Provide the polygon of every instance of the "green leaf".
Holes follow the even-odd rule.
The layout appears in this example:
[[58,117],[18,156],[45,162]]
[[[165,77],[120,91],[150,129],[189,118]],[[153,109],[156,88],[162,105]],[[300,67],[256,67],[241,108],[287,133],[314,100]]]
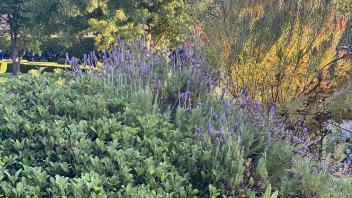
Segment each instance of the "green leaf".
[[269,182],[269,185],[267,187],[263,196],[263,198],[270,198],[271,192],[271,185]]
[[217,188],[210,184],[209,185],[209,190],[210,196],[211,198],[215,198],[219,196],[220,194],[220,193]]
[[21,183],[23,182],[18,182],[15,189],[13,189],[13,190],[18,197],[19,197],[23,194],[24,190],[25,189],[23,184]]
[[275,191],[271,196],[270,198],[277,198],[279,193],[279,191]]

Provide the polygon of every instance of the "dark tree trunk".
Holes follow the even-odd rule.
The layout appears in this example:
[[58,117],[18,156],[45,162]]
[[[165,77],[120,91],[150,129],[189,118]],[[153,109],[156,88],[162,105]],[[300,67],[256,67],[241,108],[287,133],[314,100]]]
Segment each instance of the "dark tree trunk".
[[17,32],[15,32],[11,34],[11,40],[12,54],[13,70],[13,74],[17,75],[18,74],[20,73],[20,66],[19,49],[19,36]]

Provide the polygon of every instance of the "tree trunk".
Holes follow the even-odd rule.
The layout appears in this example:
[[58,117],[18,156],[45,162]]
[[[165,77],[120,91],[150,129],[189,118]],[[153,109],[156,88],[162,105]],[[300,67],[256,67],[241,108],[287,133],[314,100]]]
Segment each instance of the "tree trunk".
[[19,37],[18,33],[15,32],[11,34],[11,38],[12,54],[13,70],[13,74],[17,75],[18,74],[20,73],[20,67],[19,50]]

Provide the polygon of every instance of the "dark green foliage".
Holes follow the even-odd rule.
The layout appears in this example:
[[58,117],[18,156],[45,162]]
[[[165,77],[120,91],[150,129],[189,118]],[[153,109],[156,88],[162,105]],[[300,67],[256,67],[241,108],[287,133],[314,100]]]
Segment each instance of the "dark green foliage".
[[[195,110],[190,113],[181,107],[177,109],[175,118],[170,117],[168,111],[163,115],[154,113],[151,90],[146,88],[127,94],[132,88],[126,85],[119,87],[104,83],[94,76],[84,75],[82,79],[76,80],[68,73],[46,74],[38,76],[22,76],[8,81],[0,87],[0,197],[166,197],[216,197],[220,195],[243,197],[267,195],[279,190],[279,194],[285,197],[301,195],[305,196],[336,197],[348,195],[350,184],[348,179],[334,180],[319,168],[315,172],[310,162],[302,163],[296,159],[293,148],[289,142],[277,138],[270,143],[265,138],[270,131],[267,127],[259,127],[243,118],[243,111],[239,110],[232,119],[240,122],[241,135],[231,137],[225,142],[218,143],[214,136],[209,138],[206,134],[195,134],[193,129],[210,120],[209,116],[200,117],[200,112]],[[218,99],[213,99],[202,108],[208,108],[211,102],[215,109],[220,108]],[[213,121],[214,131],[217,123]]]
[[167,47],[174,46],[184,40],[189,30],[191,16],[186,11],[188,4],[188,2],[184,0],[157,0],[135,1],[123,0],[119,1],[107,0],[89,0],[85,9],[88,13],[86,15],[90,16],[89,21],[89,31],[92,31],[97,36],[96,39],[99,44],[98,48],[103,49],[111,45],[115,40],[117,35],[119,35],[126,40],[131,41],[137,37],[146,34],[152,36],[151,40],[157,47]]
[[[50,62],[41,63],[40,65],[37,64],[35,64],[39,62],[29,62],[27,63],[22,65],[20,69],[21,73],[27,73],[31,71],[32,70],[38,70],[38,68],[41,68],[43,72],[55,72],[55,69],[59,69],[63,70],[70,71],[73,69],[69,67],[68,66],[64,67],[57,65],[52,65],[52,63]],[[12,71],[12,63],[8,63],[7,73],[11,73]],[[81,69],[84,71],[87,69]],[[64,62],[63,63],[64,65]]]
[[73,43],[66,51],[68,53],[73,56],[78,57],[83,57],[83,55],[93,51],[95,50],[95,42],[94,38],[84,38],[80,40]]
[[94,38],[84,38],[77,41],[73,43],[69,46],[65,46],[61,39],[57,38],[52,38],[44,42],[43,42],[40,48],[41,48],[41,59],[45,60],[49,60],[57,62],[64,63],[65,59],[65,53],[68,53],[73,56],[78,57],[83,57],[83,55],[90,52],[95,50],[95,43]]
[[34,197],[59,197],[63,196],[74,197],[89,197],[89,195],[100,197],[129,196],[153,197],[157,194],[162,195],[186,197],[192,196],[195,192],[188,181],[188,176],[176,166],[177,155],[170,155],[181,149],[187,150],[190,145],[179,131],[174,130],[162,117],[155,115],[144,115],[135,109],[127,110],[129,105],[121,100],[117,100],[119,94],[112,92],[104,93],[99,84],[89,80],[79,82],[66,79],[68,84],[63,87],[55,83],[59,78],[47,76],[36,79],[26,77],[11,81],[18,86],[10,84],[1,87],[0,121],[1,138],[0,145],[1,165],[1,194],[10,197],[21,197],[25,196]]

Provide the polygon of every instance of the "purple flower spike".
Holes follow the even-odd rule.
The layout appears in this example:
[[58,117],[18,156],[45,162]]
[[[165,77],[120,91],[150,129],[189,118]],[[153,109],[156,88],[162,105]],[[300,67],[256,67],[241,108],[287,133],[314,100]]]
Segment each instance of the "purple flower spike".
[[306,127],[303,129],[304,135],[305,136],[309,135],[308,134],[308,129]]
[[217,121],[219,116],[217,115],[219,114],[215,113],[213,115],[213,120],[216,121]]
[[120,60],[121,56],[121,53],[119,51],[115,51],[114,54],[114,56],[116,60]]
[[122,38],[119,43],[119,45],[122,49],[125,45],[125,42]]
[[157,83],[157,90],[160,90],[161,88],[161,80],[158,80]]
[[87,54],[84,54],[84,65],[86,66],[88,64],[87,61]]
[[76,74],[76,78],[81,78],[82,74],[82,70],[80,69],[78,70],[77,70]]
[[174,71],[175,67],[175,55],[171,55],[170,64],[171,67]]
[[187,92],[190,91],[190,80],[188,80],[187,83]]
[[211,124],[209,122],[208,129],[208,134],[211,138],[213,134],[213,129]]
[[229,133],[229,137],[230,135],[231,137],[235,135],[235,132],[231,130]]
[[219,146],[220,144],[220,137],[216,137],[216,141]]
[[244,98],[247,98],[249,93],[249,89],[246,85],[241,92],[241,96]]
[[225,136],[224,129],[222,126],[220,130],[220,134],[223,138]]
[[92,66],[93,65],[91,59],[91,57],[88,53],[87,61],[86,59],[87,63],[86,61],[87,65]]
[[224,129],[225,128],[221,127],[220,132],[222,138],[225,143],[227,142],[228,138],[224,131]]
[[225,121],[225,115],[223,113],[221,116],[221,124],[224,125]]
[[147,75],[148,73],[148,68],[147,67],[148,66],[144,67],[144,75]]
[[224,110],[226,115],[228,115],[230,112],[230,102],[229,101],[225,103],[224,106]]
[[70,63],[70,59],[68,53],[66,53],[65,64],[69,64]]
[[201,101],[197,101],[196,103],[196,107],[199,108],[203,106],[203,103]]
[[95,61],[97,61],[97,57],[95,51],[93,51],[92,54],[92,59]]
[[68,58],[69,62],[71,65],[72,70],[75,72],[75,76],[76,78],[80,78],[82,76],[82,72],[80,67],[78,59],[74,57],[70,58],[72,59],[70,60],[69,61],[68,54],[66,58]]
[[342,134],[345,139],[350,139],[351,137],[351,133],[349,131],[345,130],[344,131],[343,129]]

